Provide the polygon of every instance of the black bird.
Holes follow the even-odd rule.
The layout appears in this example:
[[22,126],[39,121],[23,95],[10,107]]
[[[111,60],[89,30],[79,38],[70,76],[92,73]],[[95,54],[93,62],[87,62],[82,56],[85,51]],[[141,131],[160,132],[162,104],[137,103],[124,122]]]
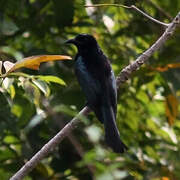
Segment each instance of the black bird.
[[92,35],[86,34],[80,34],[73,38],[65,42],[73,44],[78,48],[78,52],[75,58],[75,73],[82,89],[86,97],[87,101],[87,105],[93,110],[100,122],[104,124],[105,130],[105,139],[107,144],[112,148],[114,152],[119,153],[123,153],[127,148],[125,144],[120,140],[120,136],[116,124],[117,100],[117,95],[116,80],[109,61],[107,57],[103,53],[98,44],[96,40]]

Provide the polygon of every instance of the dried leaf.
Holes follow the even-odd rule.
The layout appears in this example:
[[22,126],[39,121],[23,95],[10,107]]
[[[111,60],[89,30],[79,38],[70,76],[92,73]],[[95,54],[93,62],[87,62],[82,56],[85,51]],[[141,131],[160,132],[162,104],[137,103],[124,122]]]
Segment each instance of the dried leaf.
[[163,180],[171,180],[167,177],[163,176],[162,179]]
[[165,103],[166,113],[166,117],[167,115],[169,125],[173,125],[174,121],[176,118],[178,114],[178,101],[176,97],[173,95],[171,94],[167,96],[166,99]]
[[162,67],[160,66],[161,67],[151,68],[151,69],[155,71],[163,72],[173,68],[180,68],[180,63],[175,63],[173,64],[167,64],[167,65]]
[[9,73],[23,67],[31,69],[38,70],[40,65],[40,63],[45,62],[59,60],[69,60],[73,59],[69,56],[61,55],[40,55],[36,56],[33,56],[25,58],[20,61],[19,61],[16,63],[14,65],[11,69],[9,69],[8,73]]

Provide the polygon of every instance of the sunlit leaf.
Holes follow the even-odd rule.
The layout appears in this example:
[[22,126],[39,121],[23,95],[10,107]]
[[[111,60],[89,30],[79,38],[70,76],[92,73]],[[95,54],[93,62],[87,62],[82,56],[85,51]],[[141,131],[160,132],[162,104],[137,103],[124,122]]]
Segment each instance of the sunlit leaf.
[[2,61],[0,61],[0,76],[2,73]]
[[166,113],[166,117],[167,115],[169,125],[173,125],[174,121],[176,118],[178,114],[178,101],[176,97],[173,95],[171,94],[167,96],[166,99],[165,103]]
[[7,73],[11,68],[13,68],[13,67],[15,64],[9,61],[5,61],[3,64],[4,67]]
[[33,56],[25,58],[20,61],[16,62],[12,68],[10,69],[9,69],[8,73],[9,73],[23,67],[26,68],[37,70],[39,69],[40,63],[45,62],[59,60],[71,60],[71,57],[70,56],[60,55],[39,55],[37,56]]
[[13,78],[8,78],[6,77],[3,81],[3,86],[5,89],[9,89],[12,84],[14,80]]
[[47,76],[36,76],[38,79],[48,82],[48,83],[51,82],[57,83],[61,85],[66,85],[66,84],[61,78],[54,76],[49,76],[51,75]]
[[167,177],[163,176],[162,179],[163,180],[171,180]]
[[50,90],[48,86],[45,82],[42,81],[37,79],[38,80],[33,79],[32,82],[43,92],[46,97],[48,97],[50,93]]
[[5,136],[6,137],[2,140],[5,142],[11,144],[12,142],[12,144],[20,142],[18,141],[20,140],[16,137],[12,135],[9,135]]
[[9,92],[12,99],[14,98],[16,93],[15,90],[14,86],[12,84],[9,89]]
[[18,117],[20,117],[21,116],[23,112],[23,108],[21,107],[22,106],[18,104],[14,104],[11,109],[11,112]]
[[163,128],[162,126],[162,130],[166,132],[169,136],[172,142],[176,144],[178,143],[177,137],[173,129],[174,128],[172,128],[168,126],[164,126]]

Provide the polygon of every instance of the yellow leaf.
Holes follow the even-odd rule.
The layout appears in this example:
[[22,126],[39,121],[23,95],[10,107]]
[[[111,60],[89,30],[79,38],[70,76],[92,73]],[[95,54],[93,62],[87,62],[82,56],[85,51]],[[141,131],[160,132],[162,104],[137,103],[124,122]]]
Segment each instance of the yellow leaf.
[[151,68],[152,70],[162,72],[166,71],[173,68],[180,68],[180,63],[176,63],[172,64],[168,64],[164,66],[154,67],[156,68]]
[[171,94],[167,96],[166,99],[165,105],[166,111],[166,117],[167,115],[169,125],[173,125],[174,121],[176,118],[178,114],[178,101],[176,97],[173,95]]
[[11,99],[14,99],[15,95],[16,94],[15,89],[13,85],[11,85],[9,89],[9,94],[10,92]]
[[69,60],[73,59],[69,56],[61,55],[36,55],[38,56],[33,56],[25,58],[20,61],[16,62],[12,68],[10,69],[9,69],[8,73],[9,73],[23,67],[28,68],[35,70],[38,70],[40,65],[40,63],[45,62],[59,60]]
[[167,177],[163,176],[162,179],[163,180],[171,180]]

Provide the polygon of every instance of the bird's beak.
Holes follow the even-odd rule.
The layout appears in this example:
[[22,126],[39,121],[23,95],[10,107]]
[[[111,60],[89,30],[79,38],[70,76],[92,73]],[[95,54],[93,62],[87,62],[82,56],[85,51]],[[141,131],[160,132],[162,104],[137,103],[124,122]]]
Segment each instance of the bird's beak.
[[75,39],[70,39],[65,42],[67,44],[72,44],[76,45],[77,43]]

